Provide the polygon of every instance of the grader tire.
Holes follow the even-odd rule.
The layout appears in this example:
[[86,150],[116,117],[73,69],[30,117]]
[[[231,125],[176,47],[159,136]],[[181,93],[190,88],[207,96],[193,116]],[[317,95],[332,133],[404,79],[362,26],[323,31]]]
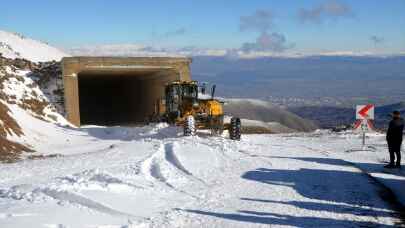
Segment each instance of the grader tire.
[[184,136],[192,136],[196,134],[196,131],[195,120],[193,116],[187,116],[187,117],[184,124],[183,128]]
[[210,120],[210,124],[211,134],[217,136],[222,135],[224,128],[224,117],[222,116],[217,116],[219,117],[214,117]]
[[241,138],[241,122],[240,118],[234,117],[232,118],[231,118],[229,130],[230,139],[233,140],[238,140],[238,142]]

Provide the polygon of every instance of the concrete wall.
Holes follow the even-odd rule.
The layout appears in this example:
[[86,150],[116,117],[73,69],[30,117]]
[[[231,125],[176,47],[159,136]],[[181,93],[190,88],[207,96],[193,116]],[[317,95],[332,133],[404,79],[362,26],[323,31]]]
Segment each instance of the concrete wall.
[[79,98],[80,94],[79,87],[79,77],[90,77],[86,79],[97,80],[106,77],[135,77],[142,82],[141,88],[136,89],[137,85],[134,85],[134,96],[139,96],[140,92],[142,99],[138,100],[132,109],[138,109],[138,114],[147,115],[154,111],[155,101],[164,96],[164,87],[166,83],[176,80],[191,80],[190,71],[190,67],[191,59],[187,58],[157,57],[67,57],[62,60],[62,64],[65,98],[65,106],[67,114],[67,119],[76,126],[81,126]]

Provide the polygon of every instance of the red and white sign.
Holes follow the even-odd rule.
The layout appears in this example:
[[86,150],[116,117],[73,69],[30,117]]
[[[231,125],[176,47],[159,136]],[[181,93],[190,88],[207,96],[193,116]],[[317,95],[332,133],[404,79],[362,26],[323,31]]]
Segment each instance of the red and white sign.
[[374,131],[375,129],[372,120],[362,119],[364,120],[357,120],[354,125],[354,130],[365,132],[370,131]]
[[366,104],[368,105],[357,105],[356,108],[356,119],[359,120],[374,120],[374,105],[370,104]]
[[354,125],[354,129],[356,130],[360,130],[363,132],[368,132],[366,131],[374,130],[374,128],[372,120],[374,120],[374,105],[370,104],[366,104],[368,105],[357,105],[356,108],[356,118],[357,120],[355,124]]

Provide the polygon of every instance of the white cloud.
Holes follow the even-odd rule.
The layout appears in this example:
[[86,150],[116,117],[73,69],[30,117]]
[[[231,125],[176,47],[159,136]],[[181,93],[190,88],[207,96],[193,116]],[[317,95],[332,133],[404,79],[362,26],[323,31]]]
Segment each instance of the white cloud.
[[352,8],[348,5],[341,1],[334,0],[330,0],[319,4],[309,9],[305,9],[303,8],[298,11],[298,17],[302,22],[321,23],[327,20],[336,20],[340,18],[349,17],[355,16],[354,15]]

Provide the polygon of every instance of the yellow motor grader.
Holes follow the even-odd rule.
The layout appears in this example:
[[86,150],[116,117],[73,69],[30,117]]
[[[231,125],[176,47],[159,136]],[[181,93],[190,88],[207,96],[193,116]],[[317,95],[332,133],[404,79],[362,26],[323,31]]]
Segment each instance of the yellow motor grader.
[[165,110],[164,119],[168,122],[179,126],[183,126],[184,134],[186,136],[194,135],[198,129],[209,129],[213,135],[221,135],[224,130],[228,130],[230,138],[233,140],[240,140],[241,136],[241,120],[236,117],[232,117],[229,123],[224,124],[224,120],[223,103],[214,97],[216,85],[211,88],[211,94],[206,94],[206,85],[201,86],[200,87],[196,81],[175,81],[166,85],[165,90]]

